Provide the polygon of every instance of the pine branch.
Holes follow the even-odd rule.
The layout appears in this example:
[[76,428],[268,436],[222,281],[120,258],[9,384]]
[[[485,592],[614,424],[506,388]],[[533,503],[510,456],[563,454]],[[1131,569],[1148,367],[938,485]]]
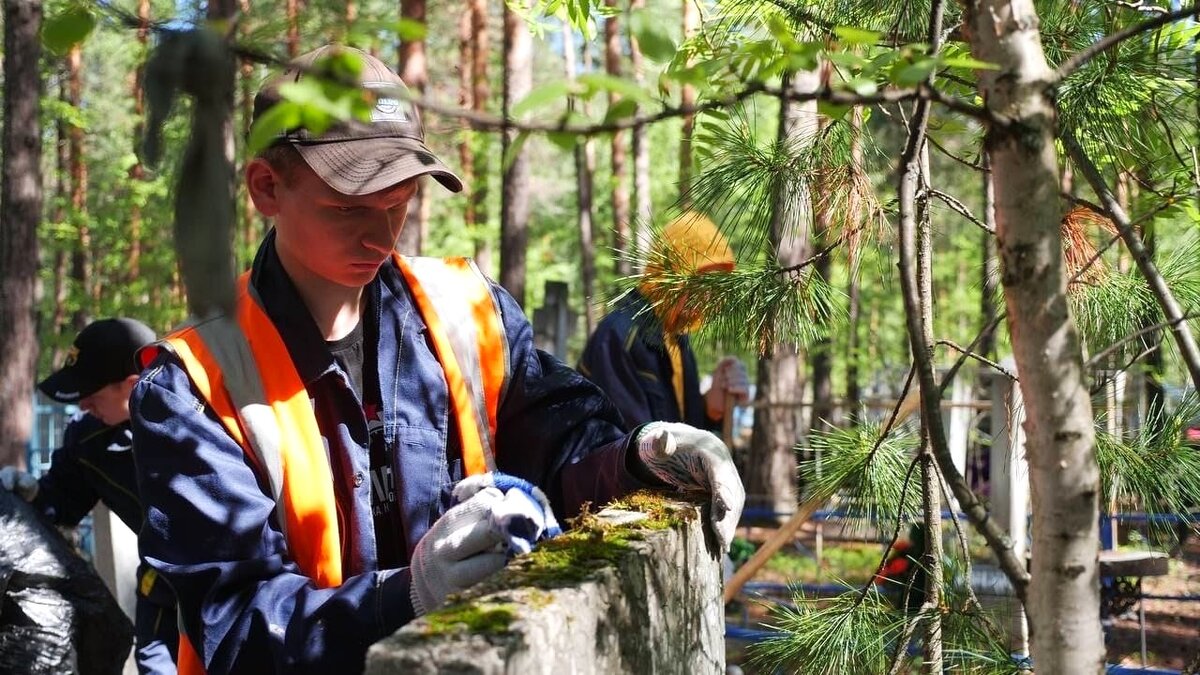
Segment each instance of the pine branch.
[[930,188],[926,193],[930,196],[936,198],[944,203],[953,210],[961,215],[973,224],[990,234],[995,235],[995,231],[987,226],[986,224],[973,215],[967,207],[958,199],[944,192]]
[[1199,6],[1194,4],[1189,7],[1163,14],[1139,24],[1108,35],[1062,62],[1049,79],[1048,85],[1053,86],[1060,82],[1096,56],[1124,41],[1172,22],[1195,15]]
[[1152,292],[1169,324],[1181,357],[1187,368],[1195,388],[1200,391],[1200,350],[1184,318],[1184,314],[1175,297],[1154,263],[1141,238],[1094,163],[1087,156],[1070,130],[1064,129],[1061,136],[1063,143],[1074,163],[1084,175],[1118,226],[1120,234]]

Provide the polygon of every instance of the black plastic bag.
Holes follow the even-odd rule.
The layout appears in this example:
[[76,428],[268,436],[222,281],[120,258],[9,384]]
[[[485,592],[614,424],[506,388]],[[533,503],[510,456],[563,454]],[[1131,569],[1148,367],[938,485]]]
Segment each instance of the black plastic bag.
[[120,675],[134,639],[132,625],[93,568],[75,553],[59,532],[20,498],[0,488],[0,668],[0,673],[48,675]]

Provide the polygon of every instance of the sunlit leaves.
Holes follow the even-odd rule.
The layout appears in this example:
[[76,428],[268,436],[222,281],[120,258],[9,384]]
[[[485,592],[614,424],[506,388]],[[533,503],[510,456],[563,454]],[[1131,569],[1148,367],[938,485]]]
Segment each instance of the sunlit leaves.
[[259,117],[252,126],[247,145],[247,153],[253,154],[270,145],[273,140],[289,130],[301,127],[317,136],[335,124],[352,120],[368,120],[374,103],[374,95],[361,87],[359,83],[362,67],[362,61],[352,52],[336,52],[314,63],[312,70],[297,81],[284,83],[279,86],[280,101]]
[[96,17],[91,9],[81,4],[71,4],[59,12],[47,18],[42,27],[42,40],[46,47],[53,52],[61,54],[66,53],[71,47],[84,41],[96,27]]

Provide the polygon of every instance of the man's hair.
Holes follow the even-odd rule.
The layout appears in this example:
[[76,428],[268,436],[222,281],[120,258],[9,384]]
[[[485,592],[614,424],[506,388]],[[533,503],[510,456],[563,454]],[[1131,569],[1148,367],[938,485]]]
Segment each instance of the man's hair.
[[300,167],[305,165],[305,160],[292,144],[285,142],[280,142],[272,145],[261,151],[257,156],[263,159],[272,167],[285,183],[289,183],[294,179],[296,170]]

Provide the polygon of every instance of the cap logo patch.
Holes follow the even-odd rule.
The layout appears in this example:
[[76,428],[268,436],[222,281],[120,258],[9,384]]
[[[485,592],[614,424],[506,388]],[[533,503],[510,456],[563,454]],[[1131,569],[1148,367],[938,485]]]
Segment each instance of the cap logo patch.
[[72,346],[68,351],[65,357],[63,368],[72,366],[76,363],[79,353],[78,347]]
[[408,122],[409,119],[399,99],[388,97],[379,97],[372,112],[371,117],[371,122]]

